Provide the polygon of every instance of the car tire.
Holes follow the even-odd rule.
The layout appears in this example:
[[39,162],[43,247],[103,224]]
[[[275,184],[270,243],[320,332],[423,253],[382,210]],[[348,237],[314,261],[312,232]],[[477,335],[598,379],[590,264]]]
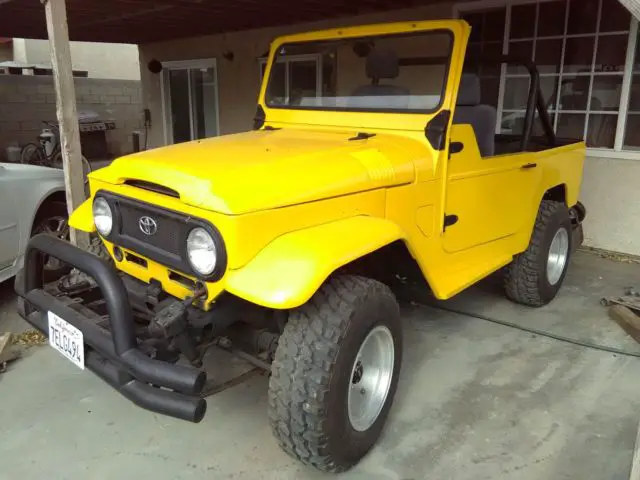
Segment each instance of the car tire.
[[359,461],[372,447],[380,436],[391,406],[397,385],[402,357],[402,331],[398,304],[390,289],[384,284],[365,277],[345,275],[333,278],[323,285],[307,304],[291,312],[278,346],[273,364],[269,387],[269,417],[272,430],[280,445],[289,455],[322,471],[335,473],[347,470]]
[[[41,207],[34,220],[32,231],[32,236],[43,233],[48,234],[63,239],[68,240],[69,236],[68,215],[66,205],[62,202],[50,202]],[[66,264],[56,259],[49,257],[44,258],[45,264],[43,270],[44,282],[49,283],[59,278],[70,271],[70,267]]]
[[534,307],[540,307],[546,305],[554,299],[559,291],[566,275],[571,256],[572,226],[568,208],[563,203],[549,200],[543,200],[538,211],[533,233],[526,251],[516,256],[505,272],[505,290],[508,298],[517,303]]
[[[61,277],[57,283],[58,290],[67,293],[97,285],[94,279],[85,273],[76,268],[72,268],[68,274]],[[86,251],[100,258],[106,262],[111,266],[114,266],[113,261],[100,237],[97,235],[91,235],[89,241]]]

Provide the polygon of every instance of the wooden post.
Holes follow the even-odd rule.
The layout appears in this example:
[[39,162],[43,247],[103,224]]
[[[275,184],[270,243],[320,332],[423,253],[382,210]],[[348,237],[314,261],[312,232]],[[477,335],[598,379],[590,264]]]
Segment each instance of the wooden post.
[[[61,145],[66,191],[66,200],[69,213],[73,212],[85,199],[83,167],[81,157],[81,149],[75,90],[72,68],[66,8],[66,0],[41,0],[45,7],[47,27],[56,95],[57,117],[59,124]],[[71,229],[70,236],[71,242],[82,248],[86,248],[89,242],[88,235],[82,232]]]

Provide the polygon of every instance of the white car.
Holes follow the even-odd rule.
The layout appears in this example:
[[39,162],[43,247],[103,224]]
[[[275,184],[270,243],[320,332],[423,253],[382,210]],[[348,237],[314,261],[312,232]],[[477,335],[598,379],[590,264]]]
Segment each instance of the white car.
[[[63,171],[59,169],[12,163],[0,163],[0,283],[17,274],[23,263],[23,257],[28,240],[37,233],[46,233],[63,238],[68,236],[68,217],[66,208]],[[45,262],[45,275],[58,275],[66,268],[62,263],[49,257]]]

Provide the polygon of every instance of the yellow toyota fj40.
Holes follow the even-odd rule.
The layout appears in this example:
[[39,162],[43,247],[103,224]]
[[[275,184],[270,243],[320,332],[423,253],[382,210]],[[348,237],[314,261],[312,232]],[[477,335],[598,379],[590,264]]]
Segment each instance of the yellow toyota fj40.
[[[282,37],[273,43],[258,103],[254,131],[169,146],[123,157],[90,175],[90,198],[71,215],[72,228],[97,234],[109,255],[97,256],[56,238],[37,236],[31,240],[16,288],[25,301],[22,316],[49,336],[50,344],[81,368],[88,367],[132,401],[147,409],[194,422],[204,418],[208,388],[201,360],[211,345],[231,350],[270,372],[268,410],[273,432],[283,449],[303,462],[326,471],[340,472],[354,465],[376,443],[388,415],[399,378],[403,344],[398,302],[384,279],[405,260],[418,267],[436,299],[447,299],[502,268],[508,298],[535,307],[550,303],[562,285],[573,249],[580,241],[585,210],[578,201],[585,151],[583,141],[556,138],[540,92],[538,72],[530,62],[507,57],[464,60],[470,28],[463,20],[387,24],[329,30]],[[530,72],[530,87],[521,133],[496,134],[497,110],[486,101],[474,63],[518,63]],[[39,256],[54,256],[85,273],[83,280],[42,285]],[[303,55],[314,60],[318,72],[291,82],[285,58]]]

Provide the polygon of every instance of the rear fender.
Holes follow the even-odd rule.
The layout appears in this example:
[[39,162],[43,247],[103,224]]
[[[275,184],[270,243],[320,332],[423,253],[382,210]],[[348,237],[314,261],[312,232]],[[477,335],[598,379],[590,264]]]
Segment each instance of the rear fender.
[[277,309],[291,309],[306,303],[332,273],[339,268],[380,248],[404,237],[397,225],[385,219],[363,216],[358,216],[286,234],[274,240],[246,265],[240,269],[228,272],[226,279],[226,290],[234,295],[261,306]]

